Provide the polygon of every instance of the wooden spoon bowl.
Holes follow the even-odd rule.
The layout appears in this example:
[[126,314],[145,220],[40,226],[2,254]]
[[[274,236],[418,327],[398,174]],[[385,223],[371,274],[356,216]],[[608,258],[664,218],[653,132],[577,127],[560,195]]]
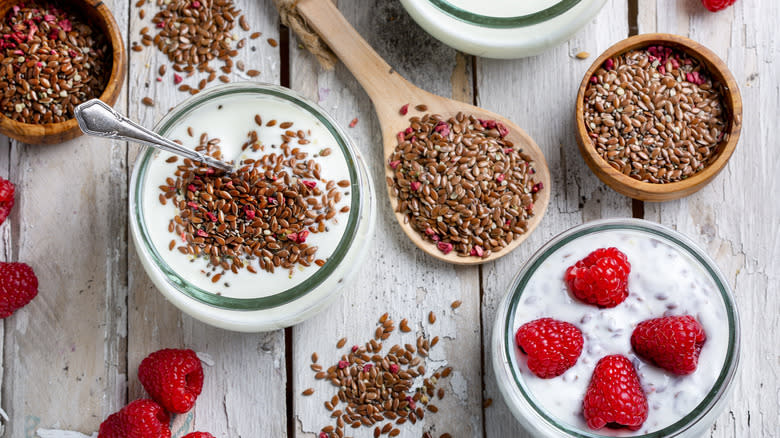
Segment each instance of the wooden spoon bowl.
[[[511,242],[504,248],[483,258],[472,256],[458,256],[455,251],[445,254],[438,250],[435,244],[423,238],[407,221],[407,216],[396,211],[398,202],[392,190],[388,187],[390,201],[397,220],[404,232],[418,247],[435,258],[455,264],[464,265],[480,264],[500,258],[519,246],[537,226],[546,212],[551,193],[550,174],[544,155],[534,141],[519,127],[504,117],[478,107],[429,93],[409,83],[390,67],[360,36],[329,0],[300,0],[297,5],[297,11],[331,48],[361,84],[373,102],[382,130],[385,170],[388,177],[394,176],[387,164],[388,158],[396,148],[398,132],[405,130],[410,124],[411,109],[417,104],[427,105],[426,113],[438,114],[449,120],[460,112],[482,119],[492,119],[505,125],[510,130],[507,138],[531,157],[536,173],[533,178],[544,186],[534,202],[534,215],[528,220],[526,232]],[[410,114],[401,115],[399,111],[404,104],[410,104]]]
[[[699,190],[710,182],[725,166],[735,149],[738,142],[742,124],[742,103],[737,83],[724,62],[710,50],[695,41],[676,35],[655,33],[634,36],[621,41],[609,48],[600,56],[594,62],[586,72],[578,91],[575,110],[577,137],[580,151],[588,166],[600,180],[618,192],[626,196],[643,201],[668,201],[687,196]],[[724,92],[723,101],[729,119],[728,136],[718,145],[714,156],[703,170],[683,180],[671,183],[659,184],[641,181],[626,175],[615,169],[596,151],[584,122],[584,98],[590,79],[606,60],[638,48],[648,47],[654,45],[662,45],[682,51],[701,62],[716,81],[722,84]]]
[[[112,106],[118,98],[124,79],[127,66],[127,62],[124,45],[120,30],[111,12],[104,2],[100,0],[71,0],[69,4],[89,22],[96,26],[105,34],[112,52],[112,62],[111,71],[105,87],[99,99]],[[51,144],[60,143],[82,135],[75,117],[60,123],[37,124],[18,122],[0,113],[0,133],[24,143],[39,144]],[[0,0],[0,17],[4,19],[10,8],[22,2],[17,0]]]

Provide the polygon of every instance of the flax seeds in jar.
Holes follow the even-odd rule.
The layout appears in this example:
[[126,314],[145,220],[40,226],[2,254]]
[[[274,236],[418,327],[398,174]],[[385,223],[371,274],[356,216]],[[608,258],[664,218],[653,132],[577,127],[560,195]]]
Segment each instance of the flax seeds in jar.
[[159,132],[188,146],[235,165],[235,171],[229,175],[194,162],[159,151],[148,151],[140,157],[134,177],[131,204],[135,211],[133,234],[146,268],[156,285],[174,304],[201,320],[230,329],[252,331],[282,327],[302,320],[332,300],[366,248],[373,223],[373,191],[362,162],[341,129],[315,105],[285,88],[244,83],[219,86],[181,104],[158,125]]

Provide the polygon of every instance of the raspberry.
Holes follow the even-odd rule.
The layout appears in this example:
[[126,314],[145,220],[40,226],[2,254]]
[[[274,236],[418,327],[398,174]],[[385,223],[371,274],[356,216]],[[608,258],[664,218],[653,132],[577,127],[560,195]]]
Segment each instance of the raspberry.
[[0,225],[5,221],[11,210],[14,205],[14,198],[15,188],[14,184],[4,178],[0,177]]
[[647,320],[639,323],[632,333],[631,342],[633,348],[637,355],[672,373],[679,375],[691,374],[696,370],[700,351],[706,339],[706,335],[703,328],[696,319],[691,316],[671,316]]
[[736,0],[702,0],[702,4],[711,12],[716,12],[724,9],[734,4]]
[[149,395],[167,410],[173,413],[185,413],[191,409],[202,389],[203,381],[203,371],[200,361],[193,350],[188,349],[184,350],[178,349],[163,349],[151,354],[144,359],[139,366],[138,373],[139,380]]
[[151,400],[145,399],[140,399],[129,404],[116,413],[109,416],[100,426],[98,438],[171,438],[171,432],[168,427],[169,419],[168,413],[163,410],[161,406]]
[[205,432],[192,432],[182,437],[183,438],[216,438],[212,434]]
[[615,247],[598,249],[568,268],[565,274],[565,281],[572,294],[581,301],[601,307],[614,307],[621,303],[629,295],[627,283],[630,265],[624,253]]
[[575,364],[583,349],[583,337],[580,330],[575,326],[567,322],[560,321],[550,318],[542,318],[525,324],[518,329],[515,336],[516,343],[523,353],[528,355],[528,367],[536,375],[541,378],[552,378],[560,375]]
[[623,355],[610,355],[602,358],[596,365],[583,402],[583,411],[588,427],[595,430],[600,429],[606,426],[613,428],[625,427],[631,430],[638,430],[647,418],[648,412],[648,405],[638,377],[632,363]]
[[6,318],[12,314],[17,310],[28,304],[38,294],[38,280],[31,267],[24,263],[12,263],[0,262],[0,318]]

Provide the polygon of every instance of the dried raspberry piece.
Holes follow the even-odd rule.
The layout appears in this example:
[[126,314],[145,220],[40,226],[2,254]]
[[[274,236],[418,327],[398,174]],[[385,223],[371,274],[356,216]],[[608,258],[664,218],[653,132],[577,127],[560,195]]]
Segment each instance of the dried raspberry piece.
[[578,299],[586,303],[608,308],[616,306],[625,300],[628,295],[627,281],[630,270],[630,264],[625,255],[615,247],[598,249],[568,268],[565,274],[565,281],[571,293]]
[[182,437],[183,438],[216,438],[211,433],[203,432],[192,432]]
[[191,409],[202,389],[203,381],[203,370],[199,359],[191,349],[163,349],[151,354],[144,359],[139,366],[138,373],[139,380],[149,395],[171,413],[185,413]]
[[542,318],[527,323],[521,326],[516,333],[515,340],[520,350],[528,356],[528,367],[535,375],[541,378],[552,378],[562,374],[575,364],[582,351],[584,339],[581,332],[577,327],[570,323],[549,318]]

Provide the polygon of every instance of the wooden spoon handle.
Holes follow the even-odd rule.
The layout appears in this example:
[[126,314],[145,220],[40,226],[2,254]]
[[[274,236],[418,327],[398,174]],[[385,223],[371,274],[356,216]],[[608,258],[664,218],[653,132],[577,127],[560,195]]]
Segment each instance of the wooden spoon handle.
[[404,102],[408,102],[411,96],[415,96],[419,89],[408,82],[392,69],[373,49],[360,35],[343,16],[331,0],[300,0],[297,5],[297,11],[328,45],[352,73],[365,90],[371,99],[380,117],[381,123],[383,109],[399,107]]

